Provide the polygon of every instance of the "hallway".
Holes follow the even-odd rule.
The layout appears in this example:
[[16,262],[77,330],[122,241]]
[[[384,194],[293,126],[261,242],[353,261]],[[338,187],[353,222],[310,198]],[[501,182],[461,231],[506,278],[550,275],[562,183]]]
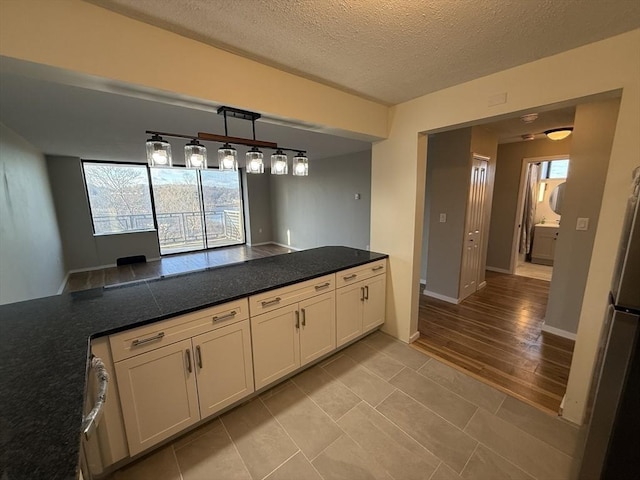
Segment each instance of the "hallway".
[[486,276],[487,286],[456,305],[422,295],[420,299],[419,324],[420,338],[413,344],[417,348],[474,377],[545,411],[557,414],[566,388],[574,345],[573,341],[540,331],[546,311],[549,282],[515,275],[487,272]]

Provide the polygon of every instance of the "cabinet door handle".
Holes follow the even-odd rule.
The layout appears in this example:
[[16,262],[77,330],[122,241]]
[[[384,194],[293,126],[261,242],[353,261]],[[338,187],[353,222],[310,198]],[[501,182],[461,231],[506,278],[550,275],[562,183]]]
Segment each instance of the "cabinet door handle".
[[345,281],[355,279],[357,276],[357,274],[353,273],[355,274],[347,275],[349,276],[344,276],[343,278]]
[[298,330],[300,327],[300,317],[298,309],[297,311],[296,309],[295,314],[296,319],[295,326]]
[[202,369],[203,366],[201,349],[199,345],[197,345],[196,348],[196,360],[199,368]]
[[306,312],[304,308],[302,310],[301,308],[302,318],[302,325],[303,327],[306,326]]
[[330,282],[326,282],[326,283],[320,285],[316,285],[315,288],[316,291],[325,288],[329,287],[331,284]]
[[186,355],[187,371],[190,373],[192,373],[192,369],[191,354],[190,349],[186,349]]
[[235,317],[237,313],[235,310],[233,310],[227,314],[220,316],[216,316],[212,317],[212,321],[215,322],[229,319]]
[[383,265],[379,265],[377,266],[372,268],[372,271],[377,271],[383,269],[384,267]]
[[131,345],[132,347],[136,347],[150,342],[155,341],[162,339],[165,335],[165,333],[164,332],[160,332],[158,333],[152,337],[147,338],[142,340],[138,339],[133,340]]
[[275,299],[268,301],[262,301],[261,304],[263,308],[266,307],[278,304],[281,300],[281,298],[280,297],[276,297]]
[[368,286],[365,286],[364,288],[365,290],[364,299],[367,300],[369,299],[369,291]]
[[363,303],[365,299],[364,292],[364,287],[361,287],[361,297],[360,299]]

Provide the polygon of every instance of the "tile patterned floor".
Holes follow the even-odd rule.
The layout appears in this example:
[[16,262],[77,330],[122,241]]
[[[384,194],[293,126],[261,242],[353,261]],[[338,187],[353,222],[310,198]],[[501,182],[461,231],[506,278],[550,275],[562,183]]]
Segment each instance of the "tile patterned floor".
[[534,278],[547,281],[551,281],[553,271],[553,267],[551,266],[544,265],[527,262],[522,262],[517,265],[515,275],[527,277]]
[[379,479],[395,480],[516,479],[564,480],[571,478],[579,430],[570,423],[544,413],[469,377],[380,332],[376,332],[337,354],[134,463],[113,474],[111,480],[181,480],[214,479],[280,480]]

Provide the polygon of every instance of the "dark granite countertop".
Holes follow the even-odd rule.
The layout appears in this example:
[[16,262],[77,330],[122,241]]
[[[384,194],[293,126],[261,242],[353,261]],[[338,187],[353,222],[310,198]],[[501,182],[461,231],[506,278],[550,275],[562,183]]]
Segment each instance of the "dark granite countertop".
[[0,480],[76,479],[89,339],[123,330],[324,275],[387,257],[383,254],[344,247],[322,247],[303,251],[246,261],[242,263],[114,287],[89,290],[0,306]]

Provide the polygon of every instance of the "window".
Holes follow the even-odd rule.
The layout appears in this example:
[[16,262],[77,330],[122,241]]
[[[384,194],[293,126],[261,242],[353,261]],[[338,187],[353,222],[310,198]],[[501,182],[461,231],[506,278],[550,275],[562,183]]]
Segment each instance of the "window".
[[547,162],[543,162],[542,165],[541,179],[562,179],[567,178],[568,171],[569,165],[569,159],[562,159],[560,160],[555,160]]
[[92,217],[94,233],[98,235],[124,233],[154,229],[153,215],[147,171],[147,166],[83,162],[84,174]]

